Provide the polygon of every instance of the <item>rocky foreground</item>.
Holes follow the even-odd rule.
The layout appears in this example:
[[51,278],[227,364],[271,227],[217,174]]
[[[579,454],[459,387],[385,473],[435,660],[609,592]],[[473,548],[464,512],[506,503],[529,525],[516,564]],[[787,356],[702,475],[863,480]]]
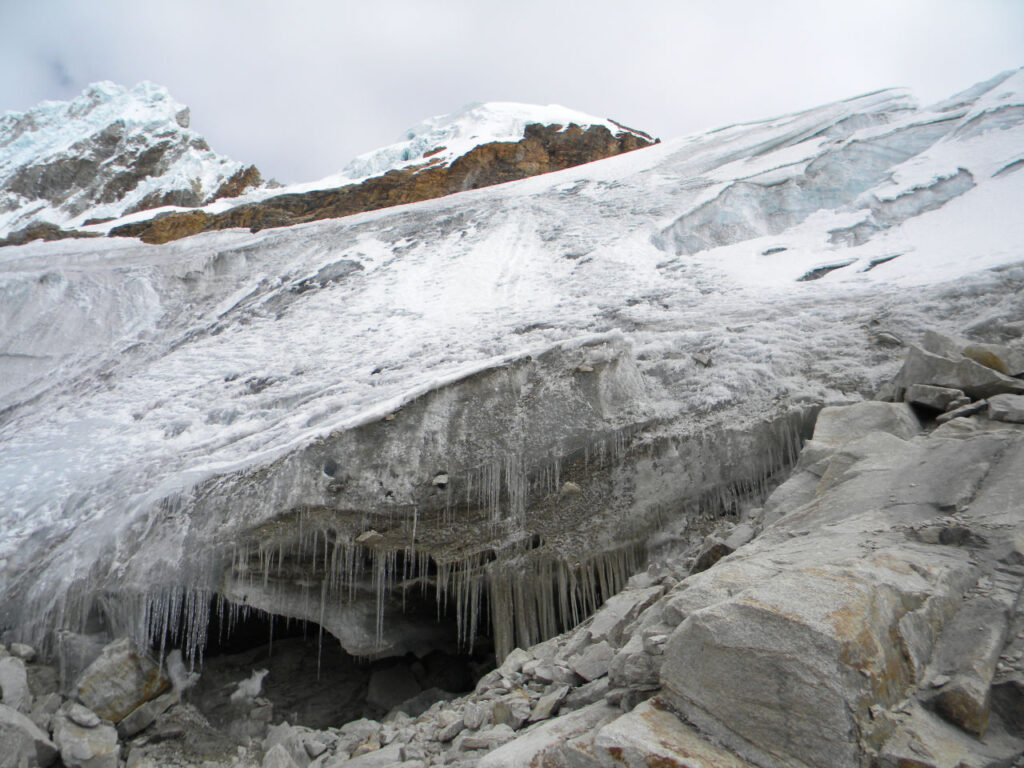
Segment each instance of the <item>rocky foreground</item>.
[[996,345],[970,345],[929,332],[877,400],[824,408],[792,474],[764,502],[704,541],[700,550],[656,562],[573,631],[510,654],[460,699],[420,694],[378,720],[362,719],[321,730],[289,725],[262,694],[262,674],[237,681],[217,728],[202,713],[194,677],[173,652],[160,665],[122,639],[77,662],[85,669],[68,680],[68,669],[40,662],[30,647],[15,643],[0,652],[0,766],[78,767],[260,765],[266,768],[405,766],[684,766],[688,768],[864,766],[883,768],[992,768],[1024,765],[1024,514],[1024,380],[1011,375],[1024,368],[1021,351]]

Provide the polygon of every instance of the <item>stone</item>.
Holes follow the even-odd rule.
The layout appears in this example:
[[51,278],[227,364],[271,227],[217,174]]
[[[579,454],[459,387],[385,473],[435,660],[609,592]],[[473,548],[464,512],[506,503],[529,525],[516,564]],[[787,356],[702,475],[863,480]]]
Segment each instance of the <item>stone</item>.
[[16,642],[11,644],[8,649],[9,654],[27,663],[35,661],[37,653],[33,647],[26,644]]
[[619,715],[618,710],[607,705],[602,701],[574,712],[547,721],[525,731],[512,740],[481,758],[479,762],[479,768],[535,768],[540,765],[546,768],[581,768],[597,764],[592,748],[593,738],[598,729]]
[[691,573],[699,573],[708,569],[714,565],[721,559],[732,553],[733,549],[727,545],[724,541],[716,536],[709,536],[706,539],[701,550],[698,554],[694,563],[691,569]]
[[817,443],[834,447],[850,442],[865,436],[871,432],[879,431],[888,433],[905,440],[921,432],[920,422],[907,403],[885,403],[874,401],[865,401],[845,406],[831,406],[822,409],[815,424],[813,440]]
[[322,740],[311,735],[310,737],[303,740],[303,747],[307,755],[310,759],[314,759],[325,753],[329,746]]
[[276,744],[265,753],[262,763],[262,768],[299,768],[285,747],[281,744]]
[[910,701],[900,714],[893,733],[878,750],[878,755],[873,764],[879,768],[990,768],[994,766],[1013,766],[1021,754],[1020,741],[1009,737],[1006,733],[990,734],[981,739],[965,732],[945,721],[916,702]]
[[944,628],[935,648],[928,674],[934,684],[941,678],[947,679],[928,698],[929,703],[943,717],[967,731],[979,736],[984,735],[989,719],[990,691],[999,658],[1006,641],[1009,624],[1009,617],[1005,606],[996,600],[988,597],[976,597],[966,601]]
[[170,683],[151,660],[138,655],[127,637],[106,646],[98,658],[85,669],[75,684],[75,691],[79,700],[103,719],[117,723],[143,703],[159,695],[169,688]]
[[904,398],[906,402],[927,407],[940,411],[950,410],[950,405],[966,397],[962,390],[923,384],[913,384],[905,390]]
[[64,702],[63,698],[57,693],[50,693],[35,698],[30,716],[31,720],[42,730],[46,732],[51,732],[51,721],[53,716],[60,708]]
[[607,674],[614,656],[614,649],[605,641],[588,646],[581,654],[569,660],[569,665],[572,670],[587,682],[594,680]]
[[1015,423],[1024,423],[1024,395],[996,395],[988,398],[988,412],[989,418],[999,421]]
[[938,355],[913,346],[908,349],[903,366],[894,379],[894,384],[904,391],[914,384],[926,384],[960,390],[974,399],[982,399],[998,394],[1024,394],[1024,382],[1006,375],[966,357],[956,357]]
[[575,710],[603,700],[610,687],[610,681],[607,676],[571,689],[563,703],[562,710]]
[[988,403],[986,399],[964,405],[942,414],[936,417],[937,424],[944,424],[954,419],[969,417],[984,412],[988,409]]
[[466,728],[473,730],[477,730],[491,721],[491,708],[479,703],[468,702],[465,706],[463,713],[463,719]]
[[393,666],[374,671],[371,676],[368,686],[366,700],[369,705],[386,711],[404,703],[421,692],[420,686],[410,669],[401,663]]
[[753,540],[755,533],[754,527],[749,523],[741,523],[734,528],[724,540],[724,545],[732,551],[736,550]]
[[519,648],[515,648],[506,656],[497,670],[501,676],[508,677],[520,671],[525,663],[529,662],[533,657],[529,652]]
[[29,664],[26,668],[29,690],[33,698],[59,692],[58,670],[53,666],[46,664]]
[[82,727],[65,715],[59,713],[54,717],[53,740],[60,752],[61,759],[67,768],[118,768],[120,752],[115,728],[108,724],[99,724],[93,727]]
[[531,712],[531,703],[529,698],[521,693],[515,692],[507,695],[495,702],[492,708],[492,718],[495,724],[502,724],[506,725],[514,730],[518,730],[529,719]]
[[28,678],[24,661],[20,658],[13,656],[0,657],[0,702],[21,712],[26,714],[31,711],[32,699],[29,689]]
[[323,763],[324,768],[393,768],[402,762],[402,746],[396,743],[368,753],[348,759],[336,757]]
[[93,712],[87,708],[75,702],[68,702],[61,710],[62,714],[69,718],[73,723],[84,728],[94,728],[100,725],[101,719]]
[[660,663],[660,658],[646,652],[644,645],[642,633],[637,632],[629,640],[615,655],[609,669],[609,678],[612,685],[620,687],[649,689],[658,686]]
[[180,700],[179,690],[173,689],[161,695],[142,704],[122,719],[117,725],[118,734],[123,739],[127,739],[143,731],[155,722],[157,718]]
[[558,684],[550,687],[538,700],[529,716],[529,722],[535,722],[548,719],[557,714],[559,708],[571,689],[568,685]]
[[752,764],[706,740],[693,728],[654,701],[647,701],[640,704],[632,711],[619,717],[601,728],[594,740],[594,748],[601,765],[612,765],[624,768],[650,768],[654,766],[676,766],[680,768],[755,768]]
[[475,732],[466,732],[458,738],[458,747],[462,750],[491,750],[515,738],[515,731],[506,724],[497,724],[492,727]]
[[660,585],[642,589],[626,590],[610,597],[593,616],[588,630],[590,638],[593,642],[608,641],[614,644],[621,643],[623,631],[629,623],[661,596],[663,590]]
[[439,728],[437,732],[437,737],[438,741],[446,743],[451,741],[464,730],[466,726],[462,718],[454,718],[448,723]]
[[0,768],[20,768],[37,765],[44,768],[52,764],[57,756],[58,750],[48,736],[27,717],[11,707],[0,703]]
[[970,345],[965,347],[961,351],[962,355],[973,361],[998,372],[1005,375],[1012,375],[1009,367],[997,350],[992,347],[980,345]]

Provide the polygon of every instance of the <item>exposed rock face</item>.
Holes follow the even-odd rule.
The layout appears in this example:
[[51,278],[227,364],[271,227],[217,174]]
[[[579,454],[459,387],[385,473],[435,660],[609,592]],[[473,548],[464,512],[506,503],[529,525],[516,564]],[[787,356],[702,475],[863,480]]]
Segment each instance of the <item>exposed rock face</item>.
[[0,238],[0,247],[12,245],[21,245],[35,240],[52,241],[70,238],[99,237],[97,233],[80,232],[75,230],[66,230],[47,222],[37,222],[26,226],[21,229],[11,232],[6,238]]
[[169,213],[151,220],[122,225],[111,230],[110,235],[138,237],[147,243],[162,243],[204,231],[240,227],[254,231],[322,219],[342,217],[361,212],[425,200],[559,170],[630,151],[654,143],[650,138],[637,132],[625,130],[615,135],[604,126],[587,127],[531,124],[526,126],[524,138],[517,142],[495,142],[477,146],[448,165],[426,163],[421,166],[392,170],[357,184],[334,189],[275,196],[259,202],[236,207],[222,213]]
[[10,112],[0,116],[0,235],[42,223],[79,225],[86,218],[118,216],[164,205],[197,206],[221,197],[233,196],[262,183],[258,171],[213,153],[204,139],[188,129],[187,109],[173,101],[165,89],[145,82],[130,90],[109,82],[91,84],[80,97],[68,103],[48,102],[24,113]]

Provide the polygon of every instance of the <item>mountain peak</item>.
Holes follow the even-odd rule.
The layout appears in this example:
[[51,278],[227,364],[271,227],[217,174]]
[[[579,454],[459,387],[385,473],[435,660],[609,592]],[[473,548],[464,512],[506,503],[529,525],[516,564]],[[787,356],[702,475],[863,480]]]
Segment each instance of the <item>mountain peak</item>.
[[89,84],[78,97],[70,101],[46,101],[24,112],[7,112],[0,116],[0,236],[40,221],[61,226],[82,224],[86,218],[113,218],[135,211],[167,205],[198,206],[239,185],[228,183],[236,177],[254,178],[254,171],[212,151],[203,137],[190,130],[190,109],[173,98],[165,87],[144,80],[130,89],[107,80]]
[[532,124],[569,126],[573,124],[583,128],[602,125],[614,136],[625,133],[631,133],[650,142],[654,140],[646,134],[629,129],[614,121],[597,117],[558,105],[535,105],[512,102],[473,102],[451,113],[432,117],[418,123],[407,130],[399,141],[356,157],[341,170],[339,175],[348,180],[361,180],[394,169],[429,161],[446,165],[480,145],[495,142],[517,142],[524,138],[527,126]]

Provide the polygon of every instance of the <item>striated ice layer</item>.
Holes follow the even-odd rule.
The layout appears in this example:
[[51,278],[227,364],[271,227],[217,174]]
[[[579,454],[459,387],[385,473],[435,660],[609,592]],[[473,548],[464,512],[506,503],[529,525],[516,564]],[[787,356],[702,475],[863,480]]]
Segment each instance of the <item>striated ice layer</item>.
[[361,656],[413,651],[433,641],[423,612],[454,617],[465,645],[487,625],[499,650],[531,642],[574,623],[615,590],[650,548],[701,515],[723,515],[760,496],[786,467],[816,406],[864,397],[899,366],[900,350],[871,343],[882,330],[910,341],[925,328],[1013,336],[1024,308],[1024,238],[1021,123],[1013,117],[1024,96],[1019,71],[943,106],[920,110],[900,92],[883,92],[775,119],[692,136],[559,173],[404,207],[254,234],[227,230],[151,247],[128,240],[39,243],[0,250],[0,626],[42,644],[55,628],[79,631],[101,619],[115,631],[201,653],[210,611],[263,610],[317,622]]

